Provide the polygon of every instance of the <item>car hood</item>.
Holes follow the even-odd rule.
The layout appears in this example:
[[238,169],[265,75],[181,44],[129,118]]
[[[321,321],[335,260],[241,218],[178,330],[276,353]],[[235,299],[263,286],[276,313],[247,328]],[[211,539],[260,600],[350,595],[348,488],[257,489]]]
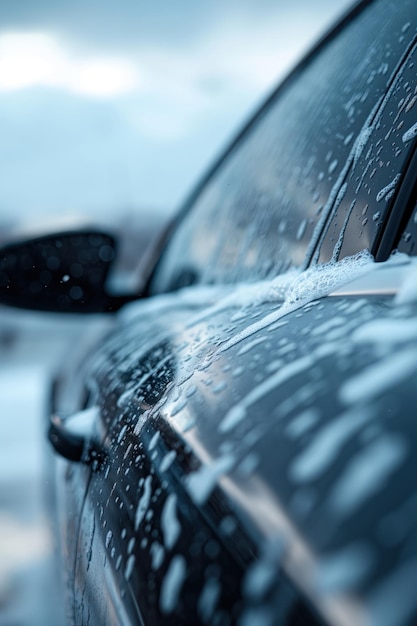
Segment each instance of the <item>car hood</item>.
[[[208,289],[158,297],[147,303],[135,305],[121,315],[119,327],[83,369],[88,383],[100,391],[104,448],[109,452],[110,473],[124,474],[138,456],[145,456],[147,470],[138,471],[138,489],[124,496],[135,532],[140,530],[154,493],[148,476],[156,474],[175,492],[175,497],[202,511],[237,559],[244,563],[239,612],[244,616],[262,601],[273,612],[267,572],[283,573],[301,591],[322,618],[333,624],[364,624],[370,615],[377,624],[383,624],[406,572],[417,567],[415,465],[413,449],[417,431],[415,416],[417,360],[417,305],[413,299],[379,293],[287,300],[286,295],[273,298],[230,299],[225,293]],[[416,604],[412,592],[404,585],[400,588],[406,612]],[[233,541],[226,529],[228,518],[240,538]],[[254,593],[250,576],[256,581]]]

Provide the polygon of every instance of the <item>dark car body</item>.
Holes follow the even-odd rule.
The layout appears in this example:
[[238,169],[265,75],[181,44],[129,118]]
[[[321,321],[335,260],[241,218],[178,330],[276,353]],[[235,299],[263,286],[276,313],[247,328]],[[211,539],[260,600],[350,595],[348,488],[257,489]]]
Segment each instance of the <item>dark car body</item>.
[[80,625],[198,625],[396,625],[417,623],[417,502],[415,457],[417,386],[417,313],[415,249],[416,236],[417,130],[417,5],[415,0],[376,0],[359,3],[279,87],[198,187],[163,240],[140,299],[125,306],[106,329],[97,328],[55,380],[50,415],[91,421],[86,447],[94,440],[95,455],[83,456],[84,463],[58,460],[56,498],[69,623]]

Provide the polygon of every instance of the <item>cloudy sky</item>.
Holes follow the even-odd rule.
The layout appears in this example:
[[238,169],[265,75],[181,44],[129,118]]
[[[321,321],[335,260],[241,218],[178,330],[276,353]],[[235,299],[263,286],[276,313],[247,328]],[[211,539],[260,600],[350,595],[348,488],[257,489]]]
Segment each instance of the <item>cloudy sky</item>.
[[350,0],[187,0],[143,2],[139,0],[15,0],[0,3],[0,195],[1,216],[37,220],[46,215],[86,214],[99,216],[143,207],[173,211],[199,175],[286,70],[328,25],[351,4]]

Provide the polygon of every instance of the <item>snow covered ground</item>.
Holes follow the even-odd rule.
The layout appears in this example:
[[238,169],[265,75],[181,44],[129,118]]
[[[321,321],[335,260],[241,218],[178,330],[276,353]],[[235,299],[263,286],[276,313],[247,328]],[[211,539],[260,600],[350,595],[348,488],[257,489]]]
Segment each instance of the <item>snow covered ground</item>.
[[0,345],[0,626],[62,626],[63,615],[58,586],[53,567],[53,544],[44,497],[47,478],[44,468],[45,436],[45,404],[51,372],[77,334],[81,331],[83,320],[64,320],[30,313],[0,310],[0,328],[4,338]]

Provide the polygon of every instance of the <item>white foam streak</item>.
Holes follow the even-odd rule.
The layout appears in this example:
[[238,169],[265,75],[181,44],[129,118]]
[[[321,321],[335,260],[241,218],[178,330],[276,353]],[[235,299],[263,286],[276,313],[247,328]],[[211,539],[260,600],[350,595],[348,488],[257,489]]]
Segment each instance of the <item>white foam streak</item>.
[[[247,297],[252,294],[256,295],[255,302],[271,302],[273,293],[279,293],[280,297],[285,293],[285,298],[281,307],[246,328],[223,344],[218,352],[223,352],[259,331],[271,325],[289,313],[312,301],[325,296],[343,285],[367,272],[373,265],[373,260],[369,251],[365,250],[351,257],[347,257],[340,261],[314,266],[303,272],[296,274],[292,273],[280,276],[272,282],[269,289],[265,283],[260,283],[257,292],[252,285],[251,294],[247,294],[246,306],[250,306],[251,300]],[[282,281],[282,289],[274,289],[274,282]],[[233,293],[223,304],[231,305],[233,301]],[[220,301],[216,307],[217,311],[223,309]],[[242,307],[243,303],[240,291],[239,303]]]

